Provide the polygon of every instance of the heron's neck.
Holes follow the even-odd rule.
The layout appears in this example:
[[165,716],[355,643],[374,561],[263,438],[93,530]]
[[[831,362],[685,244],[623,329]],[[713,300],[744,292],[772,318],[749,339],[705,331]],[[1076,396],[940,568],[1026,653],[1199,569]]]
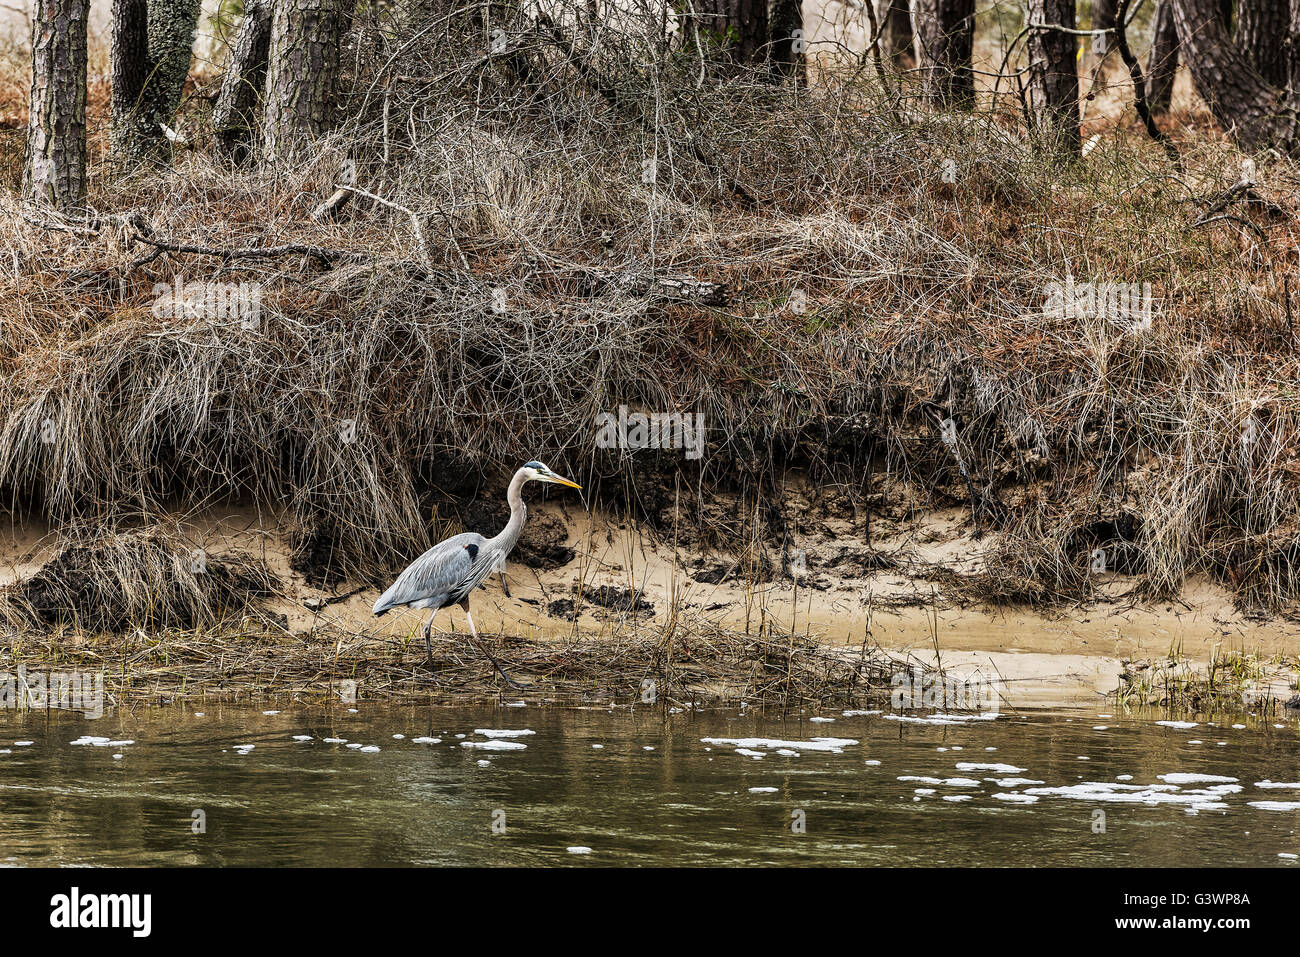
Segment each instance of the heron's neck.
[[511,550],[521,535],[526,516],[526,507],[522,498],[522,488],[526,481],[525,472],[521,468],[514,476],[508,488],[507,499],[511,512],[507,525],[492,543],[504,552]]

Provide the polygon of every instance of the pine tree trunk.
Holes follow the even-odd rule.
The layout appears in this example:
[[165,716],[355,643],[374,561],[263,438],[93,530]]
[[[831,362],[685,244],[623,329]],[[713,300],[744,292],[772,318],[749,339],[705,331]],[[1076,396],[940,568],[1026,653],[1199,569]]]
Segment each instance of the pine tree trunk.
[[169,161],[172,147],[161,126],[173,126],[191,63],[193,46],[201,0],[113,0],[111,35],[111,149],[119,160],[132,163],[148,160]]
[[32,24],[32,78],[23,193],[30,201],[63,210],[74,211],[83,208],[86,189],[86,121],[87,31],[89,0],[36,0]]
[[802,0],[773,0],[770,15],[769,33],[771,54],[775,70],[781,74],[795,78],[797,83],[806,81],[806,37],[803,26]]
[[913,0],[912,10],[917,62],[924,68],[926,93],[936,105],[946,108],[970,108],[974,103],[974,81],[971,69],[973,42],[975,5],[974,0]]
[[272,0],[246,0],[243,20],[236,35],[213,114],[213,124],[218,152],[239,161],[246,153],[254,120],[254,112],[265,82],[270,36]]
[[[1290,93],[1268,82],[1249,64],[1244,53],[1234,44],[1222,19],[1222,12],[1215,0],[1176,0],[1174,15],[1182,58],[1187,64],[1196,88],[1221,126],[1230,131],[1238,144],[1248,150],[1273,147],[1288,153],[1296,149],[1300,120],[1295,86]],[[1292,31],[1288,39],[1291,49],[1300,35]],[[1294,29],[1298,13],[1293,9],[1291,21]]]
[[1283,43],[1289,30],[1290,12],[1288,0],[1239,0],[1236,33],[1237,44],[1245,52],[1247,60],[1264,79],[1279,88],[1287,83],[1288,65]]
[[[1029,59],[1028,96],[1034,137],[1042,150],[1063,156],[1078,156],[1081,147],[1077,56],[1078,42],[1076,36],[1056,30],[1037,29],[1030,32],[1027,40]],[[1028,0],[1028,23],[1057,25],[1069,29],[1075,29],[1075,0]]]
[[339,76],[342,38],[349,24],[352,5],[341,0],[277,0],[272,20],[267,77],[266,106],[263,127],[264,147],[268,157],[287,159],[332,128]]
[[1173,88],[1179,63],[1179,46],[1176,26],[1174,20],[1174,6],[1177,0],[1159,0],[1154,19],[1154,34],[1147,66],[1145,89],[1148,105],[1153,113],[1167,112],[1170,107]]
[[[1092,0],[1091,11],[1090,29],[1093,31],[1112,30],[1116,25],[1117,0]],[[1115,36],[1111,34],[1106,36],[1105,47],[1107,51],[1114,48],[1116,43]]]
[[700,20],[699,28],[702,35],[712,35],[721,39],[732,60],[740,64],[753,65],[763,61],[768,37],[768,11],[767,0],[699,0],[696,7]]
[[901,66],[913,56],[914,40],[911,17],[907,0],[874,0],[878,25],[881,32],[880,53],[882,58],[896,66]]

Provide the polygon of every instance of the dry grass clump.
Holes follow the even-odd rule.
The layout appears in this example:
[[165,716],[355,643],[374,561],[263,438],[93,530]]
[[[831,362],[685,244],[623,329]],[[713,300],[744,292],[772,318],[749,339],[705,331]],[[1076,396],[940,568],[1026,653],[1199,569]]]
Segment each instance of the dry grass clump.
[[86,669],[105,673],[105,686],[116,702],[172,700],[214,694],[353,694],[362,699],[416,698],[459,701],[504,694],[548,700],[611,701],[674,704],[690,702],[844,706],[888,700],[891,676],[902,666],[876,648],[831,648],[807,637],[765,629],[759,635],[728,631],[706,623],[679,619],[669,628],[620,630],[616,635],[578,636],[560,643],[515,637],[487,640],[505,670],[524,687],[522,691],[506,686],[468,635],[443,634],[433,643],[434,671],[426,668],[422,638],[397,639],[322,628],[304,636],[273,629],[216,628],[200,634],[189,631],[87,635],[79,644],[48,634],[29,634],[0,649],[0,670]]
[[[942,504],[965,503],[990,543],[989,596],[1046,602],[1087,593],[1099,524],[1122,512],[1138,519],[1124,550],[1151,595],[1169,594],[1195,571],[1220,576],[1247,602],[1280,608],[1300,597],[1290,555],[1300,542],[1295,441],[1300,400],[1288,277],[1294,271],[1296,170],[1288,161],[1258,156],[1260,198],[1201,222],[1239,176],[1242,158],[1214,134],[1180,136],[1181,168],[1125,124],[1115,124],[1082,162],[1064,167],[1036,156],[1019,130],[1016,103],[996,96],[977,113],[955,116],[924,111],[906,77],[881,82],[866,63],[808,89],[778,85],[634,30],[596,37],[580,19],[508,23],[509,55],[488,54],[479,10],[398,35],[377,21],[360,30],[340,128],[295,168],[224,168],[207,158],[202,99],[189,100],[180,126],[198,146],[172,169],[95,183],[96,222],[75,224],[0,200],[0,231],[14,254],[0,261],[0,491],[60,522],[239,496],[293,508],[302,566],[325,565],[318,577],[377,577],[426,545],[438,496],[473,491],[472,475],[494,478],[539,455],[617,505],[640,502],[633,482],[661,485],[651,498],[680,503],[687,522],[704,520],[707,489],[740,490],[755,501],[759,535],[782,535],[775,476],[790,466],[864,485],[901,478]],[[704,414],[708,446],[701,462],[596,448],[595,415],[620,405]],[[1046,288],[1069,277],[1081,282],[1150,283],[1156,311],[1149,329],[1097,314],[1049,315]],[[210,315],[156,316],[156,284],[183,280],[259,284],[259,322]],[[334,222],[311,218],[351,163],[360,189]]]
[[1114,693],[1118,703],[1126,707],[1160,707],[1181,712],[1247,714],[1260,718],[1269,718],[1283,709],[1298,706],[1292,695],[1296,686],[1298,661],[1284,658],[1264,659],[1257,655],[1238,652],[1215,653],[1208,665],[1192,661],[1173,649],[1165,658],[1125,662],[1120,683]]
[[260,610],[260,600],[271,596],[277,585],[261,561],[237,553],[214,557],[187,543],[173,530],[151,528],[133,531],[109,532],[73,532],[61,537],[61,550],[32,576],[3,590],[0,614],[9,628],[20,632],[33,627],[48,629],[68,627],[91,633],[118,633],[141,628],[151,631],[210,628]]

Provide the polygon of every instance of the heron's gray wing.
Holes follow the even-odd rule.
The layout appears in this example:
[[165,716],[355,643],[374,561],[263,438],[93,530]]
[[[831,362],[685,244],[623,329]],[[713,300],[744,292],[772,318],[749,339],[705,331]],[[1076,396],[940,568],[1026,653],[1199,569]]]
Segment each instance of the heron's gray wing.
[[480,585],[494,572],[504,567],[504,553],[493,549],[485,542],[479,548],[477,556],[472,563],[464,578],[449,598],[448,603],[458,602]]
[[437,608],[449,603],[452,596],[462,593],[461,586],[471,574],[477,562],[465,546],[472,545],[480,550],[485,540],[479,533],[463,533],[447,539],[429,549],[402,572],[394,583],[376,602],[372,613],[377,615],[400,605],[417,605],[422,608]]

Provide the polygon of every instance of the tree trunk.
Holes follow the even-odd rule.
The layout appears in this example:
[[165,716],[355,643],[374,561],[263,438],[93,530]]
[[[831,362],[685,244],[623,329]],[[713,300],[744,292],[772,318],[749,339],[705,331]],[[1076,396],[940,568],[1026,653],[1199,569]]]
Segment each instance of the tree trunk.
[[332,126],[339,75],[342,38],[349,24],[352,5],[341,0],[277,0],[272,20],[267,79],[266,105],[263,128],[265,149],[269,158],[289,159],[313,140],[327,133]]
[[173,126],[189,70],[201,0],[113,0],[111,35],[111,149],[119,159],[134,163],[146,159],[169,160],[171,149],[162,125]]
[[903,66],[913,55],[914,39],[908,0],[874,0],[878,25],[881,32],[879,51],[883,59],[897,67]]
[[[1268,82],[1249,63],[1245,55],[1232,41],[1222,18],[1222,12],[1215,0],[1177,0],[1174,11],[1181,56],[1187,64],[1196,88],[1221,126],[1228,129],[1241,147],[1250,151],[1271,146],[1288,153],[1295,149],[1300,120],[1297,110],[1297,87],[1292,86],[1290,93]],[[1300,36],[1296,31],[1300,10],[1293,9],[1288,44],[1291,51]]]
[[[1062,156],[1078,156],[1081,146],[1077,57],[1078,43],[1076,36],[1056,30],[1035,29],[1030,32],[1027,41],[1029,58],[1028,96],[1034,136],[1041,149]],[[1075,29],[1075,0],[1028,0],[1028,24],[1056,24],[1067,29]]]
[[86,192],[86,124],[87,26],[90,0],[36,0],[32,23],[32,76],[23,190],[24,196],[33,202],[69,211],[82,209]]
[[970,108],[974,103],[974,78],[971,70],[975,5],[974,0],[912,0],[912,15],[916,44],[916,60],[924,69],[926,93],[936,105],[946,108]]
[[762,62],[765,56],[764,48],[768,38],[768,11],[767,0],[700,0],[696,7],[700,20],[701,35],[718,37],[734,62],[751,65]]
[[246,0],[243,18],[234,42],[213,113],[213,124],[218,152],[235,160],[242,159],[246,153],[254,120],[254,112],[265,82],[270,36],[272,0]]
[[806,81],[806,57],[807,41],[803,23],[802,0],[772,0],[769,29],[771,55],[775,71],[785,76],[792,77],[799,83]]
[[1149,107],[1153,113],[1167,112],[1170,107],[1173,88],[1179,63],[1179,46],[1176,26],[1174,20],[1174,6],[1177,0],[1159,0],[1154,19],[1154,34],[1147,67],[1145,90]]
[[1263,78],[1279,88],[1287,83],[1288,65],[1283,45],[1289,29],[1290,13],[1288,0],[1238,0],[1236,36],[1238,46],[1243,50],[1248,61]]

